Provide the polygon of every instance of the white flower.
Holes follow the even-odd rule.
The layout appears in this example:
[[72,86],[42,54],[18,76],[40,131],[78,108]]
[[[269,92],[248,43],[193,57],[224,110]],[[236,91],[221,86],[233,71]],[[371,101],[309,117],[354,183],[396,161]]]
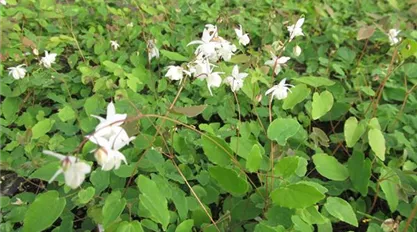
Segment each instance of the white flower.
[[112,41],[110,41],[111,47],[115,50],[117,50],[120,46],[117,41],[110,40]]
[[5,5],[7,4],[6,0],[0,0],[0,4]]
[[219,74],[224,74],[221,72],[210,72],[206,78],[208,88],[211,95],[213,95],[211,89],[211,87],[219,87],[221,85],[222,81],[222,79]]
[[85,178],[85,175],[91,171],[91,167],[87,164],[83,162],[80,162],[78,158],[73,156],[67,156],[47,150],[44,150],[43,153],[47,155],[53,156],[61,160],[61,167],[53,176],[49,181],[50,184],[59,174],[63,173],[66,185],[67,185],[73,189],[77,188],[81,185]]
[[228,61],[230,60],[232,55],[234,55],[234,53],[237,49],[235,45],[230,43],[230,42],[226,40],[222,40],[219,47],[218,46],[217,52],[218,56],[223,58],[223,60]]
[[45,51],[45,55],[46,56],[42,57],[41,62],[45,68],[51,68],[51,65],[56,62],[55,61],[57,54],[55,53],[48,54],[48,51]]
[[305,19],[303,18],[299,18],[295,25],[288,26],[287,28],[289,32],[290,36],[289,42],[290,41],[294,40],[292,39],[298,36],[304,36],[301,26],[303,25]]
[[115,107],[113,102],[110,102],[107,107],[107,112],[106,119],[103,118],[99,116],[93,115],[90,116],[97,118],[100,122],[96,127],[95,132],[95,136],[102,137],[106,137],[108,138],[115,133],[115,129],[117,133],[118,132],[116,127],[122,125],[127,116],[127,114],[116,114],[116,112]]
[[265,65],[267,65],[271,67],[271,68],[275,68],[274,71],[275,75],[277,75],[281,70],[282,69],[281,66],[285,64],[290,58],[291,57],[287,57],[283,56],[279,58],[275,56],[275,55],[271,53],[271,55],[272,59],[265,62]]
[[171,80],[180,80],[180,82],[182,81],[183,77],[183,73],[190,75],[191,73],[185,70],[180,66],[168,66],[169,69],[165,75],[165,77],[167,77]]
[[153,57],[158,58],[159,58],[159,51],[155,44],[156,43],[155,40],[148,40],[147,46],[148,48],[148,60],[151,61]]
[[248,36],[248,34],[243,34],[243,30],[241,25],[239,25],[239,29],[236,28],[234,29],[238,38],[239,42],[239,44],[241,44],[245,46],[250,42],[250,40]]
[[127,28],[128,27],[132,28],[133,26],[133,22],[129,22],[131,23],[127,24]]
[[100,148],[96,150],[94,154],[97,161],[100,166],[102,166],[102,170],[107,171],[113,169],[118,169],[120,166],[122,161],[127,165],[126,157],[118,150],[126,145],[136,137],[131,137],[129,138],[126,132],[122,127],[118,127],[118,133],[114,133],[109,139],[103,137],[99,137],[94,135],[87,137],[90,141],[100,146]]
[[15,67],[9,67],[8,70],[10,70],[9,73],[13,78],[17,80],[20,79],[24,78],[26,73],[26,69],[21,66],[25,66],[25,64],[20,64],[22,65],[19,65]]
[[39,53],[38,49],[34,48],[32,51],[34,55],[38,56],[39,54]]
[[232,75],[227,77],[224,81],[226,84],[230,85],[232,92],[236,92],[237,91],[241,88],[243,87],[244,78],[249,74],[245,73],[239,73],[239,69],[237,65],[235,65],[232,71]]
[[194,63],[194,65],[189,65],[189,69],[191,74],[192,74],[199,79],[205,79],[207,76],[211,71],[210,67],[214,67],[214,65],[209,63],[210,62],[206,59],[200,59],[202,60],[197,59]]
[[399,38],[397,38],[398,34],[402,31],[395,29],[390,29],[388,33],[387,33],[390,43],[391,47],[392,46],[400,42],[402,40]]
[[279,100],[285,99],[288,96],[288,91],[292,92],[291,91],[289,87],[293,87],[293,85],[287,84],[285,83],[286,79],[284,77],[284,79],[280,81],[278,85],[275,85],[271,88],[266,91],[265,95],[272,93],[272,95],[271,102],[274,96],[276,98]]
[[302,50],[297,44],[294,48],[293,46],[293,54],[297,57],[301,54]]

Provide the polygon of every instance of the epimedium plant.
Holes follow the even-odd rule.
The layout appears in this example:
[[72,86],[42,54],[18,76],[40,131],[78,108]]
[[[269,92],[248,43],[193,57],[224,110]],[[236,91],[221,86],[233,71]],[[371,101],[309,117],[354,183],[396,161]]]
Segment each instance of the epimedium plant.
[[414,231],[417,227],[416,130],[417,34],[412,21],[415,7],[397,1],[323,2],[263,1],[247,2],[145,1],[18,1],[1,1],[2,30],[1,135],[1,231],[89,231],[95,229],[109,231]]

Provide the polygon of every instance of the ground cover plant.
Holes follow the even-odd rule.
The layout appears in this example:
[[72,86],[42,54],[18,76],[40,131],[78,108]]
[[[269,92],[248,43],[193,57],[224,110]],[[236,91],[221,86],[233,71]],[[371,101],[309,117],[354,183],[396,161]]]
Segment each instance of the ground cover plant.
[[64,1],[46,0],[0,0],[1,25],[0,74],[1,115],[0,122],[1,166],[0,231],[267,231],[417,231],[417,187],[417,32],[416,28],[417,2],[389,0],[337,1],[232,1],[134,0],[111,1],[93,0]]

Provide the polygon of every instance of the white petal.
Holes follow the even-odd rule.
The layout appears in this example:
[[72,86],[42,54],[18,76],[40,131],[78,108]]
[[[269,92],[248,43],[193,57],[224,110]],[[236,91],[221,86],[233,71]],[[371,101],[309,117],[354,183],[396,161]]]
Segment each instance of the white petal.
[[49,150],[43,150],[42,152],[47,155],[55,157],[59,159],[59,160],[63,160],[66,156],[63,155]]
[[270,94],[271,93],[277,89],[278,87],[279,86],[275,85],[274,86],[267,90],[265,94],[266,95]]
[[56,177],[62,173],[63,173],[63,171],[60,167],[60,169],[55,172],[55,173],[48,182],[49,183],[53,182],[56,178]]
[[302,18],[298,19],[298,20],[295,25],[296,28],[299,28],[303,25],[305,18]]

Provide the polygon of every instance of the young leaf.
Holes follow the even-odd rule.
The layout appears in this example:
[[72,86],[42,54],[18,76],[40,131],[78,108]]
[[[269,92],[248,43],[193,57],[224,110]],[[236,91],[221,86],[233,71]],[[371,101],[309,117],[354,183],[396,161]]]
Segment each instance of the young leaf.
[[230,193],[234,195],[242,195],[247,192],[248,188],[248,183],[246,179],[239,176],[238,175],[234,170],[217,166],[213,166],[215,167],[209,167],[209,172],[212,178],[216,180],[219,185],[225,190]]
[[382,190],[385,195],[385,199],[387,200],[389,208],[390,208],[391,212],[395,212],[397,208],[398,204],[399,198],[397,190],[397,187],[400,183],[399,177],[395,173],[394,171],[388,168],[384,168],[381,170],[380,179],[379,177],[380,185]]
[[356,118],[355,117],[351,117],[347,119],[344,126],[344,134],[347,146],[348,147],[353,147],[364,133],[366,128],[365,127],[363,124],[358,124],[358,122]]
[[192,232],[192,228],[194,224],[194,220],[190,219],[189,219],[187,220],[186,220],[180,223],[176,229],[175,228],[175,232]]
[[316,92],[313,94],[312,111],[312,117],[314,120],[318,119],[326,114],[327,112],[331,110],[334,101],[333,96],[330,92],[326,90],[320,94]]
[[368,188],[369,182],[371,175],[371,162],[369,159],[365,159],[363,153],[358,151],[354,151],[351,157],[349,158],[348,163],[348,167],[350,178],[355,189],[359,191],[362,195],[362,196],[366,196],[368,192]]
[[257,172],[261,164],[262,158],[262,154],[260,146],[258,144],[254,144],[247,158],[246,163],[246,168],[251,172]]
[[356,227],[358,227],[358,221],[356,217],[356,215],[351,206],[349,203],[342,199],[337,197],[328,197],[326,202],[324,206],[329,213],[340,220],[350,224]]
[[287,98],[284,99],[282,108],[285,110],[290,109],[291,109],[296,105],[304,100],[310,94],[311,90],[304,84],[300,84],[298,85],[297,85],[293,88],[291,88],[291,92],[288,94]]
[[326,196],[314,187],[303,183],[302,184],[298,183],[299,184],[294,184],[288,185],[284,187],[280,187],[271,192],[271,197],[273,202],[278,205],[289,208],[304,208],[315,204]]
[[202,144],[204,153],[208,158],[210,161],[218,165],[223,166],[227,166],[231,161],[231,156],[233,156],[233,152],[227,144],[222,139],[206,134],[202,137]]
[[95,192],[95,188],[91,186],[88,187],[88,188],[80,190],[78,193],[79,202],[82,204],[85,204],[89,202],[94,196]]
[[335,84],[335,82],[331,80],[327,79],[329,78],[319,77],[310,76],[308,77],[293,78],[295,81],[309,85],[315,88],[317,88],[321,86],[331,86]]
[[323,176],[329,179],[338,181],[342,181],[346,180],[349,176],[349,173],[346,167],[340,163],[339,163],[337,159],[332,156],[322,153],[318,153],[320,154],[315,154],[312,158],[318,172]]
[[189,58],[185,57],[182,55],[176,52],[173,52],[161,49],[160,52],[162,55],[173,61],[189,61]]
[[383,161],[385,160],[385,149],[386,151],[385,143],[385,139],[381,131],[373,128],[368,131],[368,141],[371,148],[377,157]]
[[43,136],[52,129],[53,124],[54,126],[55,121],[51,119],[44,119],[35,124],[35,125],[32,129],[32,138],[35,139],[39,138]]
[[269,126],[267,132],[268,138],[269,138],[278,142],[278,144],[282,146],[286,145],[287,140],[297,134],[297,133],[302,127],[298,122],[297,120],[289,118],[278,118],[273,121]]
[[138,221],[126,222],[128,221],[122,221],[117,228],[117,232],[142,232],[144,231],[141,225]]
[[109,195],[108,195],[106,199],[102,210],[103,218],[103,225],[105,228],[116,220],[120,215],[124,209],[126,204],[126,199],[121,197],[121,192],[119,191],[114,191]]
[[278,161],[274,168],[274,173],[279,176],[283,177],[284,179],[289,177],[295,173],[298,167],[299,163],[299,157],[295,156],[290,156],[292,157],[285,157]]
[[170,215],[168,209],[168,203],[166,199],[155,182],[144,176],[140,175],[137,179],[137,184],[142,194],[140,194],[139,199],[145,208],[149,211],[151,219],[161,224],[164,230],[166,230],[170,219]]
[[207,106],[208,105],[197,105],[199,106],[195,106],[177,107],[173,107],[173,109],[172,109],[174,112],[186,115],[188,117],[194,117],[202,113]]
[[23,231],[26,232],[35,232],[42,231],[50,227],[56,221],[63,211],[66,204],[66,198],[59,198],[59,193],[56,191],[50,190],[45,193],[39,194],[34,201],[29,207],[24,218]]

